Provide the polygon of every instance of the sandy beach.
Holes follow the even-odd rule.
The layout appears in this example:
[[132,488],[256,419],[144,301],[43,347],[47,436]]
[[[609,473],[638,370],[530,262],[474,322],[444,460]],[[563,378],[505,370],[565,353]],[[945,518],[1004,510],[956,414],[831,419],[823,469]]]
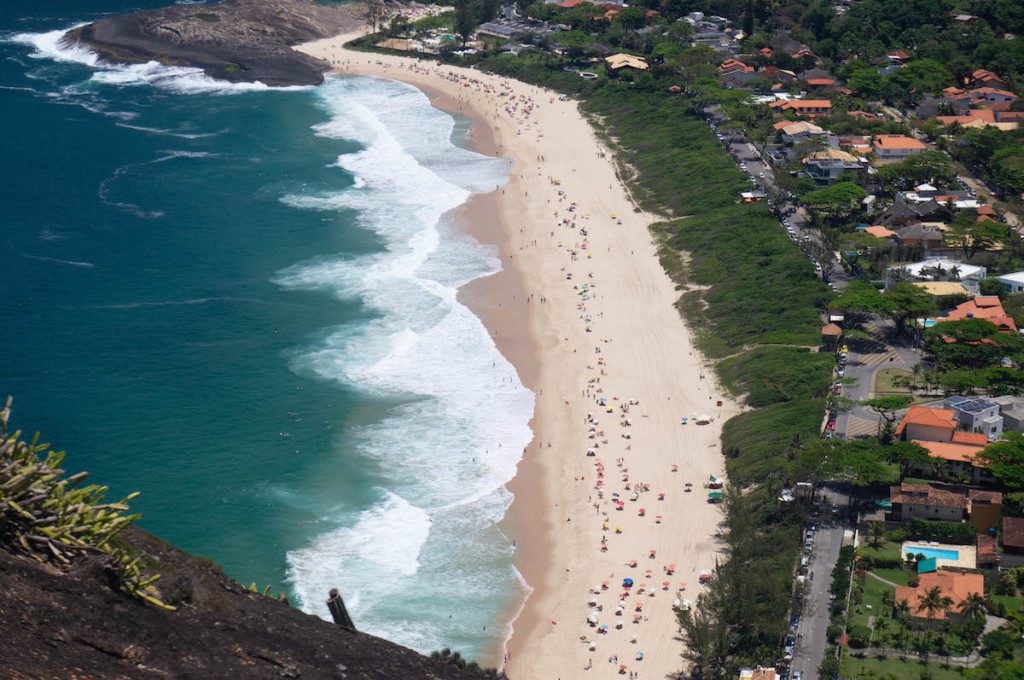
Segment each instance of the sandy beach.
[[[296,48],[330,62],[339,73],[381,77],[407,82],[448,101],[434,104],[472,117],[478,150],[514,159],[510,182],[492,194],[490,204],[472,202],[466,213],[472,234],[499,245],[507,272],[466,286],[460,296],[480,317],[537,398],[532,427],[535,435],[509,488],[516,496],[504,528],[516,543],[517,566],[533,591],[514,620],[512,638],[486,664],[503,666],[513,680],[571,678],[662,678],[683,666],[673,605],[697,598],[699,572],[713,568],[720,545],[714,535],[722,518],[718,507],[707,502],[706,480],[725,471],[720,444],[720,424],[740,409],[722,395],[674,305],[679,293],[660,266],[648,227],[657,217],[634,210],[610,160],[574,102],[521,82],[429,61],[348,51],[342,47],[354,34],[304,44]],[[711,423],[697,425],[695,415],[710,415]],[[504,233],[486,234],[496,221]]]

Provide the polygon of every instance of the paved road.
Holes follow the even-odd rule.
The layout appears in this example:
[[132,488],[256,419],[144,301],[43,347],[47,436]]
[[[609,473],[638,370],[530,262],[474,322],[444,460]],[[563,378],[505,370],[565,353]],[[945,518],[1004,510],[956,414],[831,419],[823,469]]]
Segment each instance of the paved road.
[[821,527],[815,533],[815,538],[810,555],[809,583],[805,598],[805,606],[797,628],[797,637],[791,669],[800,671],[803,680],[817,680],[818,670],[824,658],[829,620],[831,573],[837,561],[842,543],[844,531],[843,527]]
[[[850,341],[846,369],[846,377],[855,379],[856,383],[842,386],[844,396],[857,401],[871,398],[875,374],[884,367],[910,370],[922,360],[920,352],[912,348],[890,344],[895,331],[894,323],[888,319],[874,317],[865,324],[865,329],[880,341],[874,344],[863,340]],[[840,435],[849,438],[872,436],[878,432],[878,415],[862,407],[856,407],[849,412],[841,414],[836,418],[836,432]]]

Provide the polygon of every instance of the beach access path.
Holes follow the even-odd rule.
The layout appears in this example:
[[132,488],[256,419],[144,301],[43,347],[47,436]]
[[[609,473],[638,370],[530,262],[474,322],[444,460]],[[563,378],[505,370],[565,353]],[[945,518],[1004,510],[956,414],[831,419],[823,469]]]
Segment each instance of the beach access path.
[[[694,348],[690,332],[674,306],[679,294],[659,263],[649,226],[657,217],[634,210],[605,150],[573,100],[561,100],[556,93],[492,74],[412,58],[348,51],[342,46],[357,35],[343,35],[296,47],[329,62],[340,73],[401,80],[447,99],[434,105],[461,113],[489,130],[494,149],[477,149],[514,159],[509,183],[493,193],[506,237],[501,253],[504,268],[516,270],[521,281],[517,298],[494,291],[504,309],[524,305],[537,361],[528,384],[537,396],[534,435],[510,487],[515,496],[505,529],[516,542],[516,565],[533,591],[520,611],[516,606],[511,639],[484,664],[503,666],[512,680],[635,677],[659,679],[684,667],[674,604],[697,598],[699,572],[713,568],[721,547],[714,535],[722,520],[720,508],[708,502],[704,482],[725,470],[720,445],[721,424],[740,410],[714,383],[712,371]],[[493,327],[487,323],[500,349],[505,329]],[[694,424],[698,413],[712,417],[710,424]]]

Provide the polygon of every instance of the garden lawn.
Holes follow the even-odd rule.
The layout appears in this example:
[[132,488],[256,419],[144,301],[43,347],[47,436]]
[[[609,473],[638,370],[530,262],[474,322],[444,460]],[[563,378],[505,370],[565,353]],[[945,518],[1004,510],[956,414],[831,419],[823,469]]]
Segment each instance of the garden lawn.
[[1003,604],[1009,612],[1015,614],[1020,611],[1024,602],[1024,598],[1017,596],[992,594],[989,598],[993,601],[997,601]]
[[856,658],[848,653],[844,655],[842,666],[842,675],[856,680],[869,678],[873,679],[893,677],[902,680],[917,680],[926,669],[929,673],[932,680],[959,680],[964,677],[960,669],[955,667],[943,668],[939,663],[931,662],[926,664],[893,656],[885,659],[873,658]]
[[904,569],[880,568],[876,568],[871,571],[882,578],[897,584],[900,585],[909,585],[909,580],[910,572]]
[[866,574],[864,580],[863,596],[862,603],[852,608],[849,618],[849,624],[868,626],[868,617],[888,617],[887,613],[883,612],[881,596],[884,591],[894,591],[894,588]]
[[875,373],[873,391],[875,396],[892,395],[905,395],[910,394],[909,388],[898,384],[898,379],[900,376],[909,378],[912,375],[910,371],[899,369],[883,368]]
[[867,543],[858,548],[858,555],[865,557],[888,559],[901,559],[900,551],[901,543],[889,541],[885,541],[876,548]]

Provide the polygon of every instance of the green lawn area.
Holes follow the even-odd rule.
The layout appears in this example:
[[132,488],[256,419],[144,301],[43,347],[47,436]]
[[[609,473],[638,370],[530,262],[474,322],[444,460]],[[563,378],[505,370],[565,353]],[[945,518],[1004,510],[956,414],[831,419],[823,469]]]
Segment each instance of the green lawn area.
[[905,395],[910,393],[909,388],[897,383],[897,378],[901,376],[906,377],[910,376],[911,372],[903,369],[883,368],[875,373],[873,389],[874,396],[891,395]]
[[876,568],[871,571],[882,578],[897,584],[900,585],[908,585],[910,572],[904,569]]
[[901,543],[889,541],[885,541],[876,548],[866,542],[858,548],[858,554],[864,557],[879,558],[898,559],[901,557],[900,553]]
[[866,574],[864,578],[863,600],[861,604],[854,607],[851,611],[849,617],[849,624],[868,626],[868,617],[875,617],[886,616],[882,609],[881,596],[884,591],[893,591],[892,587]]
[[916,661],[892,657],[884,659],[872,658],[864,658],[860,659],[848,654],[844,654],[842,669],[843,676],[857,680],[862,679],[883,680],[890,678],[897,680],[917,680],[925,669],[929,671],[933,680],[958,680],[964,677],[960,669],[955,667],[945,668],[939,663],[931,662],[926,665]]
[[991,600],[1000,602],[1006,607],[1009,612],[1015,614],[1020,611],[1024,602],[1024,597],[1016,596],[992,594],[990,597]]

